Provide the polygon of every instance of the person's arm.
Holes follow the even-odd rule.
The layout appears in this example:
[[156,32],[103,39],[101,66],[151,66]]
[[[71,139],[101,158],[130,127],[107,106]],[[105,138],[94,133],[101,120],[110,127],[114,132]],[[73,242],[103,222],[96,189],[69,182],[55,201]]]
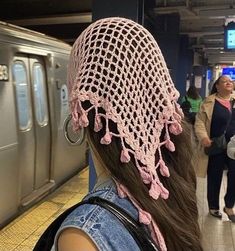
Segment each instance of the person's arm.
[[65,229],[60,235],[58,241],[58,251],[99,251],[98,249],[94,243],[91,239],[84,231],[74,228],[67,228],[69,229]]
[[203,146],[207,147],[211,145],[211,141],[206,129],[206,122],[207,116],[206,118],[206,113],[204,112],[203,103],[202,104],[199,111],[196,116],[195,125],[194,124],[195,133],[199,141]]
[[202,98],[200,96],[199,107],[199,111],[200,109],[200,108],[203,102]]

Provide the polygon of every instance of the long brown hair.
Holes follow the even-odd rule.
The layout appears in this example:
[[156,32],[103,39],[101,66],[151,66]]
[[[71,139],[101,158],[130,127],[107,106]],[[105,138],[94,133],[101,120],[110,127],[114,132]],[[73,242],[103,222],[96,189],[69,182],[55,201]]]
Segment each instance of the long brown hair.
[[[105,129],[102,129],[99,133],[94,132],[94,115],[91,110],[88,115],[90,123],[88,129],[89,137],[101,158],[105,166],[116,180],[125,186],[143,209],[150,213],[157,224],[163,235],[167,245],[168,251],[199,251],[203,250],[200,243],[200,232],[198,224],[198,215],[195,190],[196,190],[196,180],[192,160],[193,153],[190,139],[191,132],[187,124],[183,121],[183,132],[178,136],[170,135],[176,147],[176,152],[170,152],[166,148],[162,150],[163,157],[169,168],[171,176],[167,179],[158,174],[163,184],[169,191],[170,195],[167,200],[161,199],[155,200],[150,197],[147,186],[143,183],[138,171],[134,164],[135,163],[132,159],[129,163],[122,163],[120,160],[120,154],[121,144],[119,139],[114,136],[110,145],[104,145],[100,144],[100,139],[105,135]],[[109,123],[109,126],[115,127],[115,123]],[[105,128],[105,120],[102,122]]]
[[191,85],[188,90],[187,92],[187,96],[191,98],[196,100],[199,99],[200,99],[199,91],[198,90],[195,86]]
[[219,83],[222,77],[224,77],[224,75],[221,75],[221,76],[217,78],[217,79],[214,83],[212,88],[210,94],[214,94],[218,92],[216,87]]

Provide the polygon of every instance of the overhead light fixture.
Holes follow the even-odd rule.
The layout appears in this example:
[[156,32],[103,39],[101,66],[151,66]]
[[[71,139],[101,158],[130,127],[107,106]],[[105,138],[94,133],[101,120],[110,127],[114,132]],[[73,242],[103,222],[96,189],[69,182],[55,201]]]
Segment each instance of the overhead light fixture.
[[225,27],[224,25],[224,50],[227,51],[234,52],[235,50],[235,22],[233,21],[229,22]]
[[229,18],[229,17],[225,19],[225,26],[226,26],[231,22],[235,22],[235,18],[234,17],[232,18],[233,17]]

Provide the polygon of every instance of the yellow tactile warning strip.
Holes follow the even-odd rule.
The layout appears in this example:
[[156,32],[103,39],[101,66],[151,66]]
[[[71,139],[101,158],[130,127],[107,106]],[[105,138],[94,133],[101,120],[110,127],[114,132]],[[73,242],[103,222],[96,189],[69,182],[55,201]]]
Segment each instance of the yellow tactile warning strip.
[[65,210],[80,201],[88,191],[88,168],[86,168],[67,182],[56,191],[45,199],[37,204],[32,208],[27,211],[0,231],[0,251],[32,251],[35,244],[39,237],[42,233],[53,220]]

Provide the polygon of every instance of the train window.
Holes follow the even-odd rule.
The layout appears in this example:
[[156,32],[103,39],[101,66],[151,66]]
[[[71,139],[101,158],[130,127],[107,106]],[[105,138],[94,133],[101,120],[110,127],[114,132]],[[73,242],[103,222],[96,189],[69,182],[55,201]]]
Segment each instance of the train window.
[[19,124],[20,130],[29,130],[31,126],[32,122],[31,119],[30,100],[28,84],[25,64],[21,61],[15,61],[13,65],[13,74],[15,82],[16,90],[17,109],[18,111]]
[[48,121],[48,117],[47,100],[46,92],[45,85],[46,87],[45,79],[45,75],[43,67],[40,63],[34,63],[33,68],[33,83],[34,89],[33,87],[34,93],[35,112],[36,116],[37,122],[40,126],[44,126],[47,125]]

